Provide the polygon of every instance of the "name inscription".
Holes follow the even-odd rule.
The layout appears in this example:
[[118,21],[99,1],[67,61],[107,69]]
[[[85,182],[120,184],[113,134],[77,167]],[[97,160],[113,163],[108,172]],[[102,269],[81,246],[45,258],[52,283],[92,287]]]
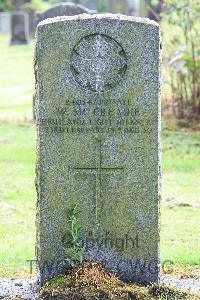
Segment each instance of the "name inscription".
[[76,134],[99,133],[127,133],[134,134],[145,133],[149,134],[153,130],[152,123],[147,119],[144,123],[143,121],[142,114],[139,107],[133,107],[129,106],[129,100],[123,100],[113,104],[112,100],[101,99],[94,104],[90,101],[75,100],[71,103],[67,100],[64,107],[58,107],[55,111],[54,117],[43,118],[39,119],[39,124],[44,126],[45,130],[53,134],[59,134],[63,133]]

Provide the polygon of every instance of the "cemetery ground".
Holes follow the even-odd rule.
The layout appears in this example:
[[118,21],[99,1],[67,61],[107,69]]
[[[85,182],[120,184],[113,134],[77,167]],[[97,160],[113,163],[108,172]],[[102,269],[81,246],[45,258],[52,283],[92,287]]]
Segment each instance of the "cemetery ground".
[[[36,194],[34,185],[35,159],[35,125],[31,122],[32,114],[33,72],[33,44],[25,46],[8,47],[9,38],[0,36],[0,43],[0,117],[0,221],[0,277],[29,276],[29,264],[27,260],[34,259],[35,227],[35,208]],[[161,216],[161,259],[164,264],[163,271],[185,276],[191,276],[196,277],[200,276],[198,270],[200,263],[199,250],[199,229],[200,207],[199,199],[200,191],[199,177],[200,173],[200,136],[198,131],[177,128],[173,131],[168,128],[168,124],[163,120],[162,141],[162,158],[163,174]]]

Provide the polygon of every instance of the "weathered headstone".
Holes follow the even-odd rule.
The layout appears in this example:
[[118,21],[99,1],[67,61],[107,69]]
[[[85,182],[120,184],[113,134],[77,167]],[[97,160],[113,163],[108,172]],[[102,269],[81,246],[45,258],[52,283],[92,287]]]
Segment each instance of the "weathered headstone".
[[76,4],[69,2],[63,2],[65,3],[60,3],[56,5],[53,6],[47,10],[41,13],[38,12],[36,15],[36,20],[37,24],[41,21],[47,19],[47,18],[51,18],[59,16],[72,16],[80,14],[87,13],[89,14],[93,12],[81,5]]
[[19,11],[15,11],[17,12],[12,13],[11,18],[11,40],[10,44],[13,45],[29,44],[29,17],[27,13]]
[[10,34],[10,13],[0,13],[0,34]]
[[37,253],[39,277],[42,282],[62,272],[66,261],[66,248],[70,241],[68,217],[69,212],[76,204],[79,211],[78,222],[82,226],[81,243],[85,244],[87,256],[102,263],[108,270],[119,275],[123,279],[129,281],[147,282],[158,281],[159,277],[159,208],[160,186],[160,158],[159,154],[160,106],[159,98],[160,88],[160,50],[159,27],[156,22],[145,19],[108,14],[91,16],[86,14],[81,16],[56,18],[43,21],[38,26],[35,62],[36,82],[37,164],[37,178],[36,183],[38,196],[37,209]]

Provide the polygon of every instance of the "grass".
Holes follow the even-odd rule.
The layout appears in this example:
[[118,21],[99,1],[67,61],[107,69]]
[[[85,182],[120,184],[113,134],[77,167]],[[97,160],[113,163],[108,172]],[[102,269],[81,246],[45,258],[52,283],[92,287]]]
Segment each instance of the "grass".
[[[25,260],[34,259],[35,229],[35,208],[36,196],[34,184],[35,138],[35,129],[33,124],[28,121],[32,116],[33,72],[32,67],[33,45],[8,47],[8,37],[0,37],[0,124],[0,276],[10,276],[27,274],[29,265]],[[200,264],[199,234],[200,202],[199,204],[200,190],[200,133],[181,130],[172,131],[164,129],[162,133],[162,145],[163,153],[162,157],[163,167],[163,198],[161,212],[161,255],[162,261],[168,260],[173,261],[173,268],[175,273],[195,272]]]
[[200,146],[200,139],[199,132],[181,131],[177,131],[162,130],[162,156],[163,178],[162,186],[163,192],[161,211],[161,255],[162,261],[169,260],[173,261],[175,264],[194,265],[200,265],[200,259],[199,255],[200,249],[200,241],[199,236],[200,228],[199,224],[200,210]]
[[196,207],[200,208],[200,181],[199,177],[200,173],[200,141],[199,132],[181,131],[174,131],[164,130],[162,133],[162,153],[163,181],[163,191],[165,204],[170,207],[174,205],[187,205],[192,207]]
[[33,64],[32,60],[33,54],[33,44],[29,45],[19,46],[9,46],[9,38],[6,36],[0,36],[0,71],[1,69],[0,76],[0,120],[24,120],[32,118],[32,109],[31,105],[34,85]]
[[33,125],[25,124],[18,125],[12,124],[0,123],[0,134],[1,138],[0,143],[0,225],[0,272],[1,276],[12,273],[13,271],[22,270],[26,264],[26,260],[34,258],[35,226],[34,227],[35,213],[35,203],[36,195],[34,187],[34,173],[35,147],[34,143],[35,139],[35,134]]

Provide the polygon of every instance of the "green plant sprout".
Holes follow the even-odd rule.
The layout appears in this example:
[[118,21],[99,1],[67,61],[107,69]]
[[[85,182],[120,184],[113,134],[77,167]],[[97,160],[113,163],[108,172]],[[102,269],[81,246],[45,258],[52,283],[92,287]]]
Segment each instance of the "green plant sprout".
[[67,255],[69,263],[72,268],[78,264],[82,264],[84,259],[85,249],[85,247],[81,247],[79,243],[80,241],[80,233],[82,229],[78,222],[78,214],[79,212],[76,204],[70,211],[69,214],[68,221],[70,225],[70,232],[71,236],[70,245],[67,249]]

